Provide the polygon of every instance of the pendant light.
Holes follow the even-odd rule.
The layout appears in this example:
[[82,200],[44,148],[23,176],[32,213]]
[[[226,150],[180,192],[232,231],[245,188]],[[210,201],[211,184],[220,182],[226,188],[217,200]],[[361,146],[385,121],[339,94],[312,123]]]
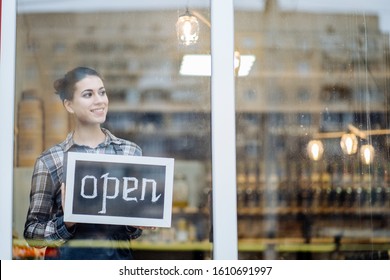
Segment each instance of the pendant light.
[[196,17],[189,12],[188,8],[187,8],[185,13],[179,17],[176,23],[176,30],[178,39],[181,44],[188,46],[194,44],[198,41],[199,35],[199,23],[197,17]]

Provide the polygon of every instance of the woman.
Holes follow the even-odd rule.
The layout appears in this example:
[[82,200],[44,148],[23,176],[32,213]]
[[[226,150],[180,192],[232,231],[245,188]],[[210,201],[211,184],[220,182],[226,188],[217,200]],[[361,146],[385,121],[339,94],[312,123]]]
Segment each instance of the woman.
[[92,153],[119,154],[141,156],[142,151],[136,144],[116,137],[100,125],[105,122],[109,102],[101,76],[95,70],[84,67],[78,67],[69,72],[62,78],[54,82],[54,88],[61,99],[65,108],[74,118],[75,128],[73,132],[69,133],[65,141],[56,145],[44,152],[37,158],[33,172],[30,199],[30,204],[25,225],[24,236],[31,246],[46,247],[45,259],[132,259],[130,240],[139,237],[143,229],[128,226],[86,224],[76,224],[63,221],[64,193],[64,171],[63,167],[64,157],[68,151]]

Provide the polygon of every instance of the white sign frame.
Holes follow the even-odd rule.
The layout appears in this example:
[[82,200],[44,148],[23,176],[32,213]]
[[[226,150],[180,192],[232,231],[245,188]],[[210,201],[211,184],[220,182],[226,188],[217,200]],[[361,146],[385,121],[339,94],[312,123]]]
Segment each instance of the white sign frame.
[[[171,227],[172,213],[172,205],[174,165],[174,159],[172,158],[136,156],[101,154],[94,154],[74,152],[67,152],[66,173],[66,187],[64,213],[64,221],[68,222],[121,225],[157,227]],[[163,212],[162,219],[157,218],[133,217],[130,215],[125,217],[121,216],[114,216],[94,214],[82,215],[84,214],[73,213],[73,209],[74,203],[73,199],[74,195],[74,183],[76,171],[76,162],[83,162],[106,163],[120,163],[132,165],[142,165],[161,166],[165,167],[165,184],[164,193]]]

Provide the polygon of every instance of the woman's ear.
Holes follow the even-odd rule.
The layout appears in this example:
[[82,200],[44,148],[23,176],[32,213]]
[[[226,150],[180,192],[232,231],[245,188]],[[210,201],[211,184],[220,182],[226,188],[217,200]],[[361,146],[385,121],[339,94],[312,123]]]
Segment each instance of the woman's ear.
[[73,111],[71,104],[72,106],[72,102],[66,99],[63,101],[64,106],[69,113],[72,114],[74,113],[74,109]]

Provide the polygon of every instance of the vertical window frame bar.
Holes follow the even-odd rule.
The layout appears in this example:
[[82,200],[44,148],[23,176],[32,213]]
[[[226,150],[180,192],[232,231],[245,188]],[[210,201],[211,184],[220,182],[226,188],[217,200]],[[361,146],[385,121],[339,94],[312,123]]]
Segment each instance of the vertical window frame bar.
[[15,85],[16,33],[16,1],[1,1],[1,16],[0,75],[1,95],[3,107],[1,111],[0,121],[0,130],[2,134],[2,142],[0,146],[0,152],[1,156],[0,165],[1,176],[0,197],[0,211],[1,215],[0,238],[0,260],[12,260],[12,241],[13,213],[13,163],[14,141],[14,107]]
[[235,126],[234,53],[234,11],[233,0],[213,0],[211,3],[211,55],[212,66],[211,87],[211,108],[212,130],[212,177],[213,183],[212,188],[213,254],[213,259],[220,260],[236,260],[238,256],[237,227],[236,184],[236,144],[235,140],[236,136]]

